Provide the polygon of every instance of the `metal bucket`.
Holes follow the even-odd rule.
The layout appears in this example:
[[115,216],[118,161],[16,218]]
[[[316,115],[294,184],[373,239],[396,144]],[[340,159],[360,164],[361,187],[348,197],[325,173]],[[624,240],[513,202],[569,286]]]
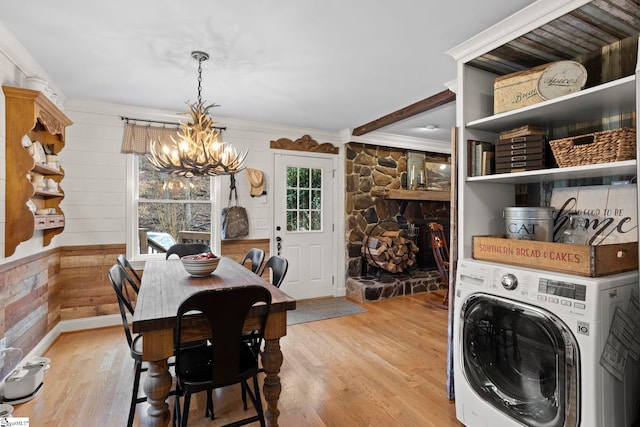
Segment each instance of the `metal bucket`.
[[553,234],[554,224],[553,215],[554,209],[550,207],[508,207],[503,210],[503,215],[505,219],[507,238],[511,239],[526,240],[545,241],[549,242],[553,241]]

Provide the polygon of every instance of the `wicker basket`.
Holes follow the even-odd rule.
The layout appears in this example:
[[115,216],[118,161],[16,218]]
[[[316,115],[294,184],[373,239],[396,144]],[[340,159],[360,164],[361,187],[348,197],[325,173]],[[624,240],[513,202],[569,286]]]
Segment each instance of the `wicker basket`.
[[632,128],[620,128],[612,130],[599,132],[549,141],[552,150],[559,167],[566,167],[631,160],[636,158],[636,130]]

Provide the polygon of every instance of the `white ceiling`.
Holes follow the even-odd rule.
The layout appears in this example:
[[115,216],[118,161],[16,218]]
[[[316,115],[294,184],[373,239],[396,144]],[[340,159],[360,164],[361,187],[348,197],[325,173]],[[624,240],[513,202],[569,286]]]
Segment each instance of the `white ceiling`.
[[[529,0],[375,0],[244,0],[116,0],[97,2],[78,0],[0,1],[0,19],[44,69],[66,98],[114,103],[174,111],[186,111],[185,102],[197,99],[197,62],[189,54],[194,50],[205,50],[212,58],[203,64],[202,100],[221,105],[213,111],[214,117],[225,117],[336,131],[355,128],[442,91],[456,76],[455,64],[446,51],[533,2]],[[453,103],[385,128],[381,132],[436,140],[449,141],[455,113]],[[439,128],[431,133],[421,128],[429,123]]]

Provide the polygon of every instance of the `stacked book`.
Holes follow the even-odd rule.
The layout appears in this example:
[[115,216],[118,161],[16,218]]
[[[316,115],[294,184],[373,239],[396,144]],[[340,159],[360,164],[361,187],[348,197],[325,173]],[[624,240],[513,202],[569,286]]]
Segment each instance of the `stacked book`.
[[469,160],[468,165],[468,176],[478,176],[489,175],[495,173],[495,145],[489,142],[473,140],[468,140],[468,156]]

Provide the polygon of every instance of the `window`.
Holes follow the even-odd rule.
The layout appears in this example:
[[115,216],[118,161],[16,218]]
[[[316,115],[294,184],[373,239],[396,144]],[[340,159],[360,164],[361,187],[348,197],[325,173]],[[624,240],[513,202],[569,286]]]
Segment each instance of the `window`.
[[292,232],[317,231],[322,231],[322,208],[321,203],[322,197],[322,169],[307,168],[301,167],[287,167],[287,184],[286,191],[287,205],[286,209],[287,213],[287,231]]
[[164,252],[174,243],[183,242],[203,242],[210,244],[212,211],[212,190],[210,177],[198,177],[186,178],[157,172],[144,155],[137,155],[134,161],[136,172],[133,182],[134,190],[133,204],[136,232],[134,232],[133,252],[135,257]]

